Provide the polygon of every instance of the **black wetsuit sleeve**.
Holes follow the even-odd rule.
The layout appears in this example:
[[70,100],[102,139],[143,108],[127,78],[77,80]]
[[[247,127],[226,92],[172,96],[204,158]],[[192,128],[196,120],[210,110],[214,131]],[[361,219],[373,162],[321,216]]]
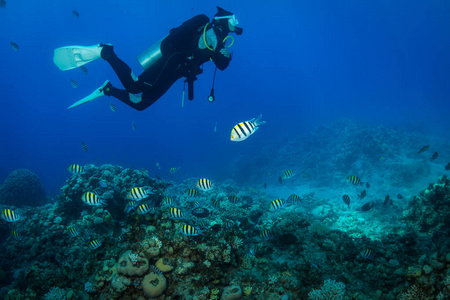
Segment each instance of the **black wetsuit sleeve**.
[[186,21],[178,27],[171,29],[169,36],[165,39],[166,47],[168,47],[175,51],[185,52],[189,52],[189,48],[193,39],[195,39],[202,30],[205,25],[209,22],[208,16],[202,14],[194,17]]
[[216,66],[219,70],[225,70],[228,66],[232,58],[231,54],[230,52],[230,57],[227,58],[227,57],[223,55],[220,51],[225,48],[226,48],[220,35],[216,32],[217,40],[217,46],[212,56],[211,57]]

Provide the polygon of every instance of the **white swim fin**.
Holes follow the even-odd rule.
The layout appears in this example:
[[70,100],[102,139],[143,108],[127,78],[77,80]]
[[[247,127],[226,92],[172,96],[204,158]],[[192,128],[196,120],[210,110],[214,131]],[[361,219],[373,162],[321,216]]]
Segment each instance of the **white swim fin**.
[[68,109],[84,104],[92,101],[100,97],[104,96],[104,89],[110,82],[108,79],[101,87],[97,88],[94,92],[80,100],[68,107]]
[[60,70],[64,71],[79,67],[85,64],[97,59],[101,57],[101,51],[103,47],[100,44],[92,46],[73,46],[61,47],[54,50],[54,56],[53,60]]

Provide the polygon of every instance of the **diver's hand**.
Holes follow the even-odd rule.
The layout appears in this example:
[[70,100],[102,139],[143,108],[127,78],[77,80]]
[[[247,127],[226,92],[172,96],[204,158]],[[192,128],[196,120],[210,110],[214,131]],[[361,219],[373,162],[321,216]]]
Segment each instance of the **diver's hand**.
[[226,48],[224,48],[220,50],[220,53],[226,57],[226,58],[230,58],[231,55],[229,50]]

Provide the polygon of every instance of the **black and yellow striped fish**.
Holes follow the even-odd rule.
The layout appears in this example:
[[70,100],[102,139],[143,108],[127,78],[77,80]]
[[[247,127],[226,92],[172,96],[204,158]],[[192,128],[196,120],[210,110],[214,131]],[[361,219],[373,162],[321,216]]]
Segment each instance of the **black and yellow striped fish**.
[[360,252],[362,257],[365,259],[370,259],[368,260],[372,259],[373,255],[373,254],[372,250],[368,249],[363,250],[365,251]]
[[103,241],[101,240],[100,240],[94,239],[96,240],[91,240],[93,241],[89,242],[89,248],[93,250],[94,250],[98,248],[102,245]]
[[89,205],[93,206],[106,205],[106,200],[101,199],[99,196],[91,192],[85,192],[82,196],[81,198],[83,202]]
[[180,209],[174,208],[170,208],[170,210],[169,215],[171,219],[181,219],[185,218],[185,213],[183,213]]
[[239,198],[238,197],[234,195],[231,195],[227,197],[228,201],[233,202],[231,203],[237,204],[239,202]]
[[68,166],[67,169],[70,172],[77,175],[80,174],[84,174],[84,172],[85,172],[83,167],[77,164],[72,164]]
[[288,169],[289,170],[285,170],[283,173],[282,178],[285,179],[289,179],[291,178],[296,174],[294,170]]
[[346,181],[354,185],[361,185],[361,186],[363,185],[359,177],[351,175],[346,178]]
[[88,150],[87,146],[82,140],[81,142],[82,150],[85,152],[89,151]]
[[220,201],[216,199],[213,199],[211,202],[213,207],[216,208],[220,208]]
[[1,213],[1,218],[4,220],[8,222],[15,222],[19,220],[20,218],[20,216],[12,210],[10,209],[3,209]]
[[265,230],[261,230],[259,236],[260,234],[260,237],[266,240],[268,240],[274,238],[272,231],[267,229],[263,229]]
[[295,203],[297,203],[301,201],[301,197],[295,194],[291,194],[287,199],[289,201]]
[[79,232],[76,226],[71,226],[67,228],[68,232],[71,237],[75,237],[79,235]]
[[201,231],[192,226],[184,224],[181,230],[181,233],[187,236],[192,236],[203,235]]
[[174,203],[174,199],[170,197],[166,196],[164,196],[162,201],[161,204],[162,205],[167,205],[172,206]]
[[14,240],[21,241],[23,239],[21,235],[16,230],[12,230],[11,233]]
[[258,126],[267,123],[264,121],[260,121],[262,114],[257,118],[254,118],[250,120],[239,123],[232,128],[230,139],[232,141],[242,141],[246,139],[251,135],[256,132],[259,127]]
[[140,187],[138,188],[132,188],[129,192],[127,196],[127,198],[132,200],[139,201],[147,197],[151,194],[153,194],[153,191],[149,189],[145,190],[146,189]]
[[275,199],[277,200],[273,200],[270,204],[269,209],[279,209],[285,206],[286,205],[286,201],[282,199]]
[[210,180],[205,178],[202,178],[198,180],[196,184],[196,187],[203,191],[207,191],[211,189],[212,189],[213,185],[211,181]]
[[199,196],[199,192],[195,189],[189,189],[184,192],[188,195],[187,196],[192,198],[197,197]]
[[346,205],[350,206],[350,199],[349,195],[345,194],[342,196],[342,198],[345,204],[348,204]]
[[150,204],[144,203],[142,204],[140,204],[136,209],[137,213],[140,214],[144,214],[149,212],[155,209],[153,208],[155,207],[148,205]]

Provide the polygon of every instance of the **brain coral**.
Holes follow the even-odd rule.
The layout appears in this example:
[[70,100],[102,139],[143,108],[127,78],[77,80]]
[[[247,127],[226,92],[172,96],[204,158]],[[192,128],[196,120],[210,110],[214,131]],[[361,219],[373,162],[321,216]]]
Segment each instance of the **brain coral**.
[[149,273],[151,274],[146,275],[143,280],[142,283],[143,290],[146,296],[153,298],[160,296],[165,290],[167,286],[167,282],[165,277],[161,274]]
[[38,176],[27,169],[19,169],[10,173],[4,182],[0,187],[0,203],[2,204],[18,206],[38,206],[47,203],[47,199],[45,191],[41,184]]

